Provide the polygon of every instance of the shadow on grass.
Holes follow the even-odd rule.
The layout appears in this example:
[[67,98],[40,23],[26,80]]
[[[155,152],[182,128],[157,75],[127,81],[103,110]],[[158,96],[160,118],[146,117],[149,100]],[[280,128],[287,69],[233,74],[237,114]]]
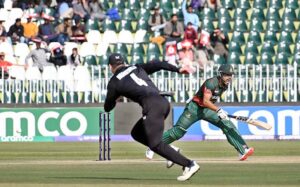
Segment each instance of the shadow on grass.
[[171,181],[175,179],[166,179],[150,178],[137,178],[121,177],[49,177],[47,178],[56,179],[81,179],[92,180],[90,179],[99,180],[122,180],[137,181],[141,180],[142,181]]

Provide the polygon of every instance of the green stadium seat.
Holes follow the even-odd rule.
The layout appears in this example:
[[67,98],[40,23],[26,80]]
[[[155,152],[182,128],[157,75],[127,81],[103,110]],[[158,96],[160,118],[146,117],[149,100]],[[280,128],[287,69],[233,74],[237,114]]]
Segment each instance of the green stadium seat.
[[234,19],[248,19],[247,13],[247,9],[240,8],[236,8],[234,14]]
[[300,53],[295,53],[293,57],[293,63],[295,63],[300,64]]
[[262,20],[260,20],[256,18],[255,18],[251,20],[250,27],[250,31],[263,32],[264,30]]
[[271,42],[272,44],[276,44],[278,41],[276,34],[277,33],[273,31],[269,31],[269,30],[265,33],[264,37],[264,41],[267,42]]
[[231,41],[235,42],[241,45],[245,43],[245,38],[243,33],[244,32],[234,31],[232,36]]
[[275,51],[273,45],[275,45],[270,42],[264,42],[261,50],[261,53],[267,53],[273,55],[275,55]]
[[278,20],[269,20],[267,23],[267,30],[270,31],[280,31],[280,28]]
[[150,62],[151,60],[155,60],[155,59],[159,60],[160,59],[160,55],[156,53],[150,52],[148,53],[147,54],[147,62],[146,63]]
[[285,42],[281,42],[279,43],[278,44],[277,53],[283,53],[288,56],[291,56],[292,55],[291,50],[289,44],[290,43]]
[[148,20],[150,16],[150,11],[147,9],[143,8],[138,10],[137,19],[139,20],[144,19],[142,20],[148,21]]
[[113,3],[112,7],[115,7],[119,9],[120,10],[125,9],[126,8],[125,1],[121,0],[114,0]]
[[131,20],[121,20],[119,25],[118,32],[120,32],[122,30],[127,30],[133,32],[133,29]]
[[43,13],[49,16],[55,17],[55,9],[46,7],[47,8],[43,8]]
[[294,22],[287,19],[283,20],[282,23],[281,30],[284,31],[292,32],[296,30],[294,23]]
[[251,4],[250,6],[249,0],[238,0],[237,3],[237,8],[247,9],[251,8]]
[[147,47],[146,53],[154,53],[160,55],[161,55],[161,52],[159,46],[155,43],[149,43]]
[[253,8],[252,12],[251,19],[255,19],[255,18],[259,20],[265,20],[265,18],[264,9],[262,8]]
[[234,26],[234,30],[237,31],[243,32],[248,31],[247,27],[246,20],[238,18],[238,19],[235,20]]
[[114,47],[114,53],[119,53],[123,55],[127,55],[128,54],[128,50],[126,44],[122,43],[117,43]]
[[230,64],[241,64],[240,55],[239,53],[231,52],[230,52],[227,58],[227,63]]
[[222,7],[223,7],[227,9],[231,9],[235,8],[235,5],[234,0],[221,0]]
[[136,18],[134,13],[135,12],[129,9],[123,8],[125,9],[121,9],[121,17],[122,19],[131,20],[136,20]]
[[108,63],[108,61],[109,55],[106,54],[98,57],[99,64],[101,64],[104,65],[102,64],[107,65]]
[[296,11],[297,10],[289,8],[285,8],[282,18],[283,20],[287,19],[291,21],[294,21],[296,18],[297,20]]
[[142,44],[138,43],[134,43],[131,49],[131,55],[136,54],[140,54],[145,55],[145,51]]
[[267,65],[272,65],[273,63],[272,55],[273,57],[273,55],[266,53],[262,53],[261,56],[260,60],[260,64]]
[[253,7],[254,8],[264,9],[267,8],[267,1],[259,0],[254,0]]
[[290,44],[294,43],[293,39],[292,34],[291,32],[283,31],[282,31],[280,35],[279,42],[286,42]]
[[286,0],[285,3],[285,7],[288,8],[295,9],[299,8],[298,0]]
[[213,61],[217,64],[226,64],[226,59],[222,56],[214,54],[213,57]]
[[91,55],[83,57],[84,64],[91,65],[97,65],[97,61],[95,56],[94,55]]
[[149,9],[148,10],[156,6],[156,0],[144,0],[143,8],[145,9]]
[[127,6],[128,9],[135,10],[139,10],[141,8],[141,4],[139,0],[129,0]]
[[98,22],[91,19],[90,19],[86,22],[85,27],[86,31],[93,30],[99,30],[99,27]]
[[213,32],[214,30],[214,26],[212,21],[208,19],[204,19],[202,22],[201,28],[203,28],[201,29],[209,32]]
[[260,45],[261,43],[261,37],[259,32],[255,31],[250,31],[248,39],[248,42],[252,42],[256,44],[256,45]]
[[274,8],[275,8],[279,9],[283,7],[282,0],[270,0],[269,7]]
[[229,9],[223,8],[219,8],[217,11],[217,15],[219,19],[222,18],[227,19],[231,19],[231,16],[228,10]]
[[270,7],[267,12],[266,18],[269,20],[277,20],[275,21],[280,20],[280,17],[279,10],[275,8],[272,8]]
[[146,63],[144,61],[144,55],[138,53],[134,53],[131,58],[130,64]]
[[294,50],[294,54],[298,53],[299,55],[300,53],[300,43],[296,43],[295,49]]
[[283,53],[278,53],[276,57],[275,64],[285,64],[283,65],[287,64],[291,64],[289,62],[289,56],[287,54]]
[[113,21],[109,19],[104,19],[106,20],[102,22],[101,28],[101,32],[106,32],[104,31],[109,30],[116,31],[117,29],[115,24],[114,21]]
[[203,11],[203,19],[208,19],[212,20],[216,18],[215,15],[215,11],[213,9],[206,7],[208,8],[205,8],[201,11]]
[[245,55],[245,63],[243,64],[251,64],[258,65],[257,56],[257,54],[249,52],[248,51]]
[[104,9],[106,10],[110,9],[109,0],[103,0],[102,3]]
[[258,45],[253,42],[248,42],[246,45],[245,50],[245,54],[248,53],[250,53],[258,55],[259,53],[257,46]]
[[172,1],[168,0],[160,0],[160,6],[163,10],[168,12],[172,12],[173,8],[173,6]]
[[229,43],[229,52],[234,53],[240,54],[241,56],[242,52],[241,48],[239,44],[239,43],[232,41]]
[[140,19],[137,24],[136,30],[148,30],[149,26],[148,25],[148,20],[146,20]]
[[226,19],[225,17],[222,17],[218,19],[218,29],[219,27],[222,31],[227,32],[231,31],[232,30],[231,27],[230,23],[230,19]]

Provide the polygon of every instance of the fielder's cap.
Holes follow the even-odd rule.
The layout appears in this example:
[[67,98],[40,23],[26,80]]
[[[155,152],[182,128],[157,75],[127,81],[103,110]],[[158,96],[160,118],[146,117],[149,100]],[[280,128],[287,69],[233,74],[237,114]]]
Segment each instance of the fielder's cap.
[[111,65],[124,64],[124,60],[121,54],[117,53],[114,53],[110,55],[108,63],[109,64]]

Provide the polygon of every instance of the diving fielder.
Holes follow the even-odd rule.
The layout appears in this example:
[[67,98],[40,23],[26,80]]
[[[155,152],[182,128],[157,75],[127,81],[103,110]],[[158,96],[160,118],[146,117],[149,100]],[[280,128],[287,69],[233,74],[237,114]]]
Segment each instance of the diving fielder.
[[[163,134],[163,142],[170,144],[175,141],[180,139],[186,133],[188,128],[197,121],[202,120],[207,121],[216,126],[220,128],[226,136],[229,143],[238,151],[240,155],[239,160],[246,160],[248,156],[252,155],[254,151],[254,148],[248,146],[241,136],[236,128],[233,123],[229,120],[227,112],[221,108],[218,107],[214,104],[217,100],[227,89],[232,80],[232,77],[234,73],[233,67],[229,64],[225,64],[220,66],[218,71],[219,75],[212,78],[206,80],[190,102],[186,106],[183,113],[182,113],[174,127],[170,129]],[[146,157],[152,160],[153,153],[149,148],[146,152]],[[168,162],[166,167],[171,167],[174,163]],[[173,146],[171,146],[178,151],[180,149]]]

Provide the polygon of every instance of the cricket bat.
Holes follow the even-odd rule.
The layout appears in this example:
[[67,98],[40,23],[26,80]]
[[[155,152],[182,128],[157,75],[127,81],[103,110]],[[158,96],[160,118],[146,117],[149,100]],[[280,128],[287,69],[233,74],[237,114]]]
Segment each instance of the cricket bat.
[[264,129],[269,130],[272,128],[272,125],[269,124],[261,121],[259,120],[253,119],[246,117],[242,116],[228,115],[228,117],[233,118],[240,121],[256,126],[260,127]]

